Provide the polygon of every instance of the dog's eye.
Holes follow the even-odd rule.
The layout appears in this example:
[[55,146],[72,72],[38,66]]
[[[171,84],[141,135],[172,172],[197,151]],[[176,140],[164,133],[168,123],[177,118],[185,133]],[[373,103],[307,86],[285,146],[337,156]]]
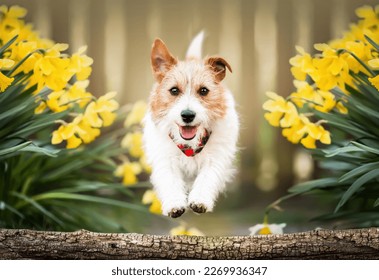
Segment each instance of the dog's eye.
[[209,91],[206,87],[202,87],[201,89],[200,87],[199,94],[203,96],[207,95]]
[[179,89],[176,87],[174,87],[169,90],[169,91],[171,95],[176,96],[179,94]]

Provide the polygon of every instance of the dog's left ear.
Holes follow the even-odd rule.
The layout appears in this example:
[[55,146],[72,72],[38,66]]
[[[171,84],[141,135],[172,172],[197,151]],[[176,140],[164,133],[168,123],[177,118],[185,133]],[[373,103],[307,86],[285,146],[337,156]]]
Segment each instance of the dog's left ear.
[[158,39],[157,38],[154,42],[152,49],[151,56],[151,61],[153,72],[155,79],[159,82],[162,80],[166,73],[168,71],[175,65],[177,64],[177,59],[173,57],[166,46],[162,40]]
[[209,57],[205,59],[205,65],[209,65],[214,73],[214,74],[216,78],[219,82],[223,80],[226,74],[226,69],[228,69],[231,73],[232,71],[231,67],[229,64],[226,60],[220,57]]

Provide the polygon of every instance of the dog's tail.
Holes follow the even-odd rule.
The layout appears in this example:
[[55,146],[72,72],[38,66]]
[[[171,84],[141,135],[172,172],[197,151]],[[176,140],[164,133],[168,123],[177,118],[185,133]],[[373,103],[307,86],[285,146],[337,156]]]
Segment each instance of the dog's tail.
[[202,47],[204,36],[204,31],[201,31],[200,33],[196,35],[190,44],[186,54],[186,58],[189,59],[193,58],[200,59],[202,58]]

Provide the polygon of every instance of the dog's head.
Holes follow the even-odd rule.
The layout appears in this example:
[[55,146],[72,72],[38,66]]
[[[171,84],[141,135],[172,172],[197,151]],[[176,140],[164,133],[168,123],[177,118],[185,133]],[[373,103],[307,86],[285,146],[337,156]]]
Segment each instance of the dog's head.
[[177,143],[186,143],[190,141],[198,142],[205,130],[212,131],[212,126],[216,120],[225,116],[227,108],[225,94],[225,90],[221,83],[225,76],[227,68],[231,72],[231,66],[221,57],[209,57],[202,60],[198,58],[189,58],[185,61],[180,61],[171,54],[165,44],[160,39],[156,39],[152,47],[151,58],[153,73],[156,83],[150,98],[150,108],[154,122],[162,129],[165,129]]

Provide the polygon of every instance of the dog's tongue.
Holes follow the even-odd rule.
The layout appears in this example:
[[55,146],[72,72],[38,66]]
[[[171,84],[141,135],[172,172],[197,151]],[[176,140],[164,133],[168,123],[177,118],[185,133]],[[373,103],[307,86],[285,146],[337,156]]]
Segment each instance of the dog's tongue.
[[197,127],[195,126],[181,126],[180,129],[180,133],[182,138],[186,140],[190,140],[194,138],[196,134],[197,130]]

